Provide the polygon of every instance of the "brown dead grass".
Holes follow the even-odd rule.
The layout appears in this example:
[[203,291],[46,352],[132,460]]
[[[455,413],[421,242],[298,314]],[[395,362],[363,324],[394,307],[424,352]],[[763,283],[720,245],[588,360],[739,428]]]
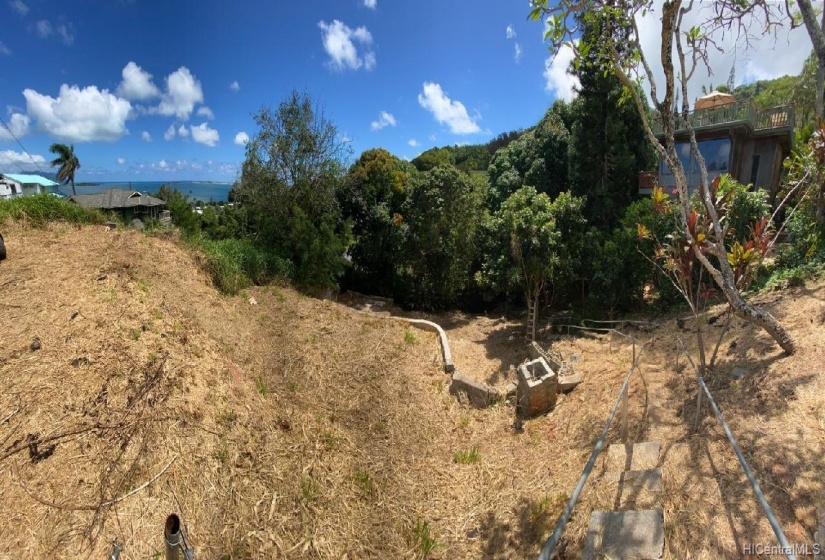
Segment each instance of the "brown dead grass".
[[[0,264],[0,454],[0,543],[9,557],[105,557],[113,537],[126,544],[121,559],[150,557],[162,550],[162,522],[171,510],[181,514],[199,558],[413,558],[420,555],[413,526],[426,520],[437,543],[432,558],[522,558],[536,555],[581,472],[632,358],[630,348],[602,337],[564,337],[553,342],[555,350],[580,353],[585,382],[561,400],[552,414],[526,423],[522,433],[513,431],[513,409],[505,406],[479,411],[461,406],[449,395],[435,335],[384,319],[365,317],[340,304],[307,298],[287,287],[258,288],[233,299],[220,296],[196,265],[195,257],[168,238],[56,225],[42,231],[11,224],[3,230],[10,259]],[[805,317],[786,306],[779,309],[800,343],[799,355],[782,359],[761,336],[737,325],[730,339],[739,341],[713,381],[720,403],[790,536],[810,534],[813,506],[823,500],[821,469],[825,402],[820,380],[821,289],[798,293]],[[524,355],[518,323],[506,320],[452,316],[442,320],[450,330],[458,369],[497,384]],[[712,421],[702,427],[724,491],[726,511],[746,528],[754,509]],[[673,371],[672,329],[661,331],[644,364],[664,366],[674,380],[666,401],[690,416],[691,380]],[[566,532],[571,557],[581,545],[591,509],[599,505],[599,476],[596,472]],[[645,440],[646,378],[640,375],[631,386],[631,439]],[[745,360],[756,373],[736,386],[724,380],[725,367]],[[481,461],[457,465],[452,455],[477,445]],[[693,442],[687,427],[673,437]],[[807,321],[817,304],[817,322]],[[30,349],[36,337],[42,348]]]

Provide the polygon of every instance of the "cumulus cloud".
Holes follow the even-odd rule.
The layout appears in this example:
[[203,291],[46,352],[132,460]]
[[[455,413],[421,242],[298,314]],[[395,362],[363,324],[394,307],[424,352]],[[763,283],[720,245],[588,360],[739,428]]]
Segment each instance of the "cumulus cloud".
[[[322,30],[322,40],[324,48],[330,58],[329,65],[334,69],[340,71],[347,69],[356,70],[362,67],[369,71],[375,67],[376,61],[375,53],[370,47],[373,41],[371,34],[364,26],[352,29],[339,20],[334,20],[328,24],[322,21],[317,24]],[[361,50],[360,54],[356,42],[360,45]]]
[[174,124],[171,124],[164,134],[164,139],[168,141],[173,139],[174,138],[176,134],[176,130]]
[[124,165],[127,161],[126,159],[122,157],[118,157],[117,160],[116,159],[118,165]]
[[9,4],[13,10],[17,12],[21,16],[25,16],[29,11],[29,7],[21,0],[10,0]]
[[377,0],[363,0],[363,5],[368,8],[371,9],[375,10],[377,6]]
[[19,170],[19,166],[25,167],[26,166],[45,164],[46,160],[43,156],[36,154],[30,154],[21,153],[11,150],[6,150],[4,151],[0,151],[0,169],[11,169],[13,165],[18,172]]
[[183,66],[166,77],[166,89],[163,93],[157,111],[161,114],[167,116],[175,116],[183,120],[188,120],[196,104],[203,102],[204,98],[201,84],[190,72],[187,67]]
[[193,140],[198,143],[213,147],[219,142],[219,134],[217,130],[210,128],[206,122],[204,122],[197,126],[192,125],[190,128]]
[[247,133],[243,131],[236,133],[234,140],[234,144],[240,146],[245,146],[250,140],[250,139]]
[[107,89],[100,90],[95,86],[89,86],[82,89],[77,86],[70,86],[63,84],[56,99],[31,89],[24,89],[23,94],[27,103],[27,114],[36,121],[38,127],[59,139],[78,142],[101,141],[114,141],[128,133],[126,121],[132,110],[130,102],[111,93]]
[[0,54],[5,55],[10,55],[12,51],[1,41],[0,42]]
[[152,75],[145,71],[138,65],[134,62],[130,61],[122,70],[122,80],[117,89],[117,94],[131,101],[142,101],[154,98],[160,96],[160,91],[156,85],[152,82]]
[[0,127],[0,140],[11,140],[16,137],[18,139],[25,135],[29,130],[30,122],[30,118],[26,115],[19,113],[13,113],[7,122],[8,130],[4,127]]
[[36,31],[39,37],[43,38],[47,38],[53,33],[53,29],[51,23],[46,20],[39,20],[35,25]]
[[512,24],[509,24],[506,29],[506,35],[507,39],[512,39],[516,37],[517,35]]
[[177,132],[180,137],[185,138],[189,136],[189,131],[186,127],[185,125],[181,125],[178,130]]
[[514,58],[517,63],[519,63],[522,55],[522,49],[519,43],[517,41],[514,46]]
[[437,122],[447,125],[453,134],[471,134],[480,132],[481,130],[477,123],[470,117],[464,105],[459,101],[451,100],[443,91],[439,83],[424,82],[423,87],[423,92],[418,95],[418,102],[425,109],[432,113]]
[[393,115],[387,112],[382,110],[379,115],[378,120],[371,122],[371,130],[376,131],[380,130],[388,126],[395,127],[397,123]]
[[142,131],[141,135],[141,139],[146,142],[151,142],[152,138],[151,134],[147,131]]
[[420,143],[414,138],[412,138],[408,141],[408,145],[412,147],[419,147],[420,145]]
[[576,96],[576,90],[580,87],[580,83],[577,77],[568,73],[568,68],[574,57],[573,49],[565,45],[555,55],[548,58],[545,62],[545,69],[543,75],[545,79],[545,89],[552,94],[557,99],[561,99],[569,102]]
[[196,115],[209,119],[215,119],[214,114],[210,108],[206,106],[201,106],[197,111]]
[[240,90],[240,86],[238,81],[236,80],[232,82],[231,82],[229,86],[229,90],[236,92]]

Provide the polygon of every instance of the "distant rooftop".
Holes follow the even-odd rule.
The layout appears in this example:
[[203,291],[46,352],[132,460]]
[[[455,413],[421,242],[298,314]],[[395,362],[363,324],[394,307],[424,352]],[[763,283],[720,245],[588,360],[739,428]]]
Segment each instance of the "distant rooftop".
[[26,185],[29,184],[36,184],[45,187],[57,187],[59,184],[43,177],[39,175],[29,174],[4,174],[2,175],[18,183]]
[[148,207],[159,206],[163,206],[167,203],[160,199],[137,191],[117,188],[112,188],[105,191],[94,194],[84,194],[71,196],[69,199],[86,208],[115,209],[142,206]]

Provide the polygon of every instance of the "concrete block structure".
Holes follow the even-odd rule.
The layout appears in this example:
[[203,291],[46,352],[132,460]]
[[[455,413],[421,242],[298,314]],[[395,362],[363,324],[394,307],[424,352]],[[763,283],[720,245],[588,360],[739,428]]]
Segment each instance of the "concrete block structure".
[[537,416],[546,412],[555,405],[558,391],[558,378],[542,356],[536,359],[521,365],[518,370],[517,404],[521,415],[527,418]]

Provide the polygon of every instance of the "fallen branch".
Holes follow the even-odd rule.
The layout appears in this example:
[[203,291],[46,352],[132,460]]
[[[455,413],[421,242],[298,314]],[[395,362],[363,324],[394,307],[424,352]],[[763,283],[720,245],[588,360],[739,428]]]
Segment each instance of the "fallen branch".
[[21,488],[29,497],[45,506],[57,509],[71,511],[96,511],[120,502],[138,493],[153,483],[163,475],[171,466],[180,455],[175,455],[157,474],[141,485],[120,497],[92,506],[73,506],[57,504],[41,498],[31,493],[19,479],[16,481]]

